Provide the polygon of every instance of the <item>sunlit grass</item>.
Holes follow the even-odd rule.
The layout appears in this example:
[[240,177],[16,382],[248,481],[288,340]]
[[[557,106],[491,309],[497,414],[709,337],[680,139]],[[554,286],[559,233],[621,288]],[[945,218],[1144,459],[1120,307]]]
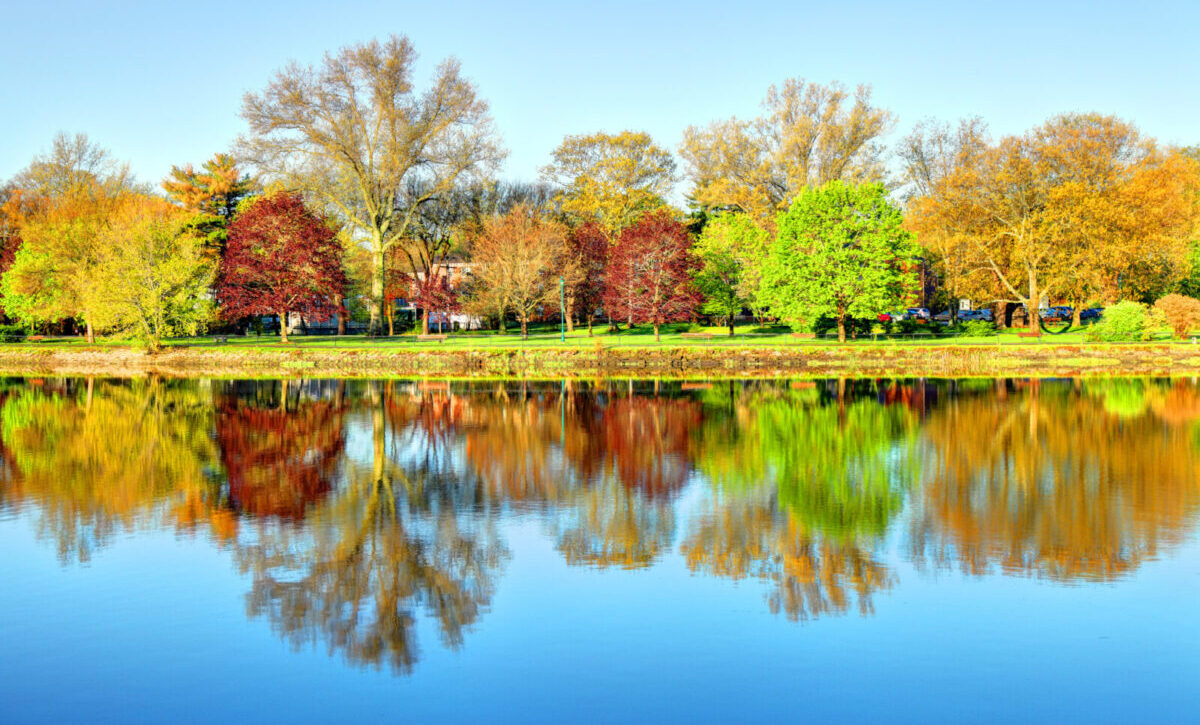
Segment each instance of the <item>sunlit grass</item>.
[[[1024,329],[1005,330],[989,337],[967,337],[937,332],[935,327],[908,335],[863,334],[840,345],[835,337],[825,336],[816,339],[797,336],[786,326],[738,325],[731,337],[728,328],[680,323],[662,326],[660,340],[655,340],[652,327],[645,325],[613,331],[605,325],[595,325],[590,335],[585,327],[563,334],[555,327],[539,326],[531,328],[528,338],[523,339],[518,329],[509,329],[504,335],[493,331],[465,331],[449,333],[444,341],[418,341],[415,332],[379,337],[292,334],[284,345],[275,334],[228,336],[221,342],[213,335],[170,339],[164,342],[166,348],[210,348],[233,354],[266,350],[285,350],[390,351],[455,349],[459,350],[554,349],[594,349],[598,347],[666,347],[713,348],[736,347],[801,348],[949,346],[1002,346],[1051,347],[1108,344],[1088,341],[1084,329],[1060,334],[1045,334],[1040,338],[1020,337]],[[96,350],[138,346],[127,339],[98,338],[96,343],[86,343],[82,337],[49,337],[42,340],[1,344],[0,348]],[[1155,344],[1172,342],[1164,332],[1154,340]],[[708,338],[684,337],[684,333],[710,333]]]

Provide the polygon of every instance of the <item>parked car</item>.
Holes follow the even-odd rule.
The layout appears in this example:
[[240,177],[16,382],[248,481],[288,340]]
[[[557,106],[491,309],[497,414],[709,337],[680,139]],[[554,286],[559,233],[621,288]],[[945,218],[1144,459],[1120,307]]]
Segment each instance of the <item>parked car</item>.
[[960,311],[958,316],[960,321],[992,321],[993,317],[993,311],[989,308],[981,308],[983,309],[965,310]]
[[1091,308],[1080,311],[1080,320],[1098,319],[1102,316],[1103,308],[1095,308]]
[[911,319],[928,321],[932,317],[929,308],[915,307],[906,309],[905,316],[907,319]]
[[1042,318],[1049,321],[1055,321],[1069,319],[1073,317],[1074,309],[1069,306],[1054,306],[1038,311]]
[[942,322],[949,322],[951,315],[950,310],[944,310],[933,315],[932,320]]

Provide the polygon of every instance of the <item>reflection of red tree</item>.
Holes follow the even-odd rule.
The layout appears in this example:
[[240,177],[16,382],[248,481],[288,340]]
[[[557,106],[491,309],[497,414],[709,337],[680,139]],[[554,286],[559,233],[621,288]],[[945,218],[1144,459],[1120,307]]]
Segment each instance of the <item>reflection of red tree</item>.
[[929,411],[928,391],[923,380],[915,383],[903,383],[879,381],[875,384],[881,392],[878,398],[886,405],[901,405],[915,412],[922,417]]
[[426,437],[428,443],[432,445],[448,443],[450,436],[456,433],[463,422],[465,412],[470,406],[470,398],[440,391],[434,386],[423,386],[418,394],[412,395],[396,392],[390,384],[383,390],[384,404],[388,420],[393,430],[399,430],[411,426]]
[[702,418],[701,408],[696,401],[644,397],[619,398],[605,408],[599,420],[601,438],[604,442],[604,453],[624,485],[641,490],[648,495],[665,495],[683,487],[691,470],[688,454],[692,434],[698,427]]
[[274,516],[287,519],[302,519],[308,505],[318,500],[330,491],[335,470],[344,445],[341,408],[330,401],[302,402],[293,409],[259,408],[230,398],[220,406],[216,425],[217,439],[228,480],[230,501],[237,510],[260,516]]

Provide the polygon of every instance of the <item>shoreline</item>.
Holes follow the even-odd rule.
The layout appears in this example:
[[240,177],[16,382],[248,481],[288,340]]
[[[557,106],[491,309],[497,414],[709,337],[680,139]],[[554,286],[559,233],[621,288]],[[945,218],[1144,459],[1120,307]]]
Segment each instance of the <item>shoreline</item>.
[[851,345],[707,348],[692,346],[511,349],[507,348],[387,350],[296,348],[292,349],[179,347],[152,354],[128,348],[74,349],[0,346],[0,374],[15,376],[66,375],[120,377],[160,376],[169,377],[406,377],[520,378],[623,377],[718,378],[824,377],[1011,377],[1200,375],[1200,347],[1176,344],[1020,345]]

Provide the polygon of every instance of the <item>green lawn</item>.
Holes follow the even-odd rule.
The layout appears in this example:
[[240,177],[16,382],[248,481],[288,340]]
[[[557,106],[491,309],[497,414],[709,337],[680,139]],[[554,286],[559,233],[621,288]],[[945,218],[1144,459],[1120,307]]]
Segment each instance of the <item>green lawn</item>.
[[[226,343],[217,343],[213,336],[182,338],[165,341],[168,347],[209,347],[227,352],[261,349],[350,349],[373,350],[450,349],[593,348],[597,345],[631,347],[683,346],[691,347],[821,347],[838,345],[836,338],[806,339],[793,336],[789,328],[778,326],[763,328],[753,325],[740,325],[732,337],[726,327],[707,327],[683,323],[662,326],[661,342],[655,342],[652,327],[644,326],[612,332],[603,326],[596,326],[591,337],[584,328],[568,333],[562,343],[557,326],[532,328],[528,339],[522,339],[518,330],[501,335],[493,331],[481,331],[450,333],[444,342],[418,342],[412,332],[391,337],[292,335],[287,345],[280,344],[277,335],[228,336]],[[953,337],[926,333],[913,336],[868,336],[846,342],[852,346],[895,346],[954,345],[958,346],[1035,345],[1097,345],[1086,340],[1084,331],[1078,330],[1058,335],[1043,335],[1041,339],[1019,337],[1020,330],[1009,330],[990,337]],[[99,349],[130,346],[127,340],[101,339],[91,346],[78,337],[50,338],[36,342],[5,343],[6,348],[38,348]],[[682,338],[684,332],[712,333],[710,339]],[[1169,336],[1164,332],[1154,342],[1169,342]]]

